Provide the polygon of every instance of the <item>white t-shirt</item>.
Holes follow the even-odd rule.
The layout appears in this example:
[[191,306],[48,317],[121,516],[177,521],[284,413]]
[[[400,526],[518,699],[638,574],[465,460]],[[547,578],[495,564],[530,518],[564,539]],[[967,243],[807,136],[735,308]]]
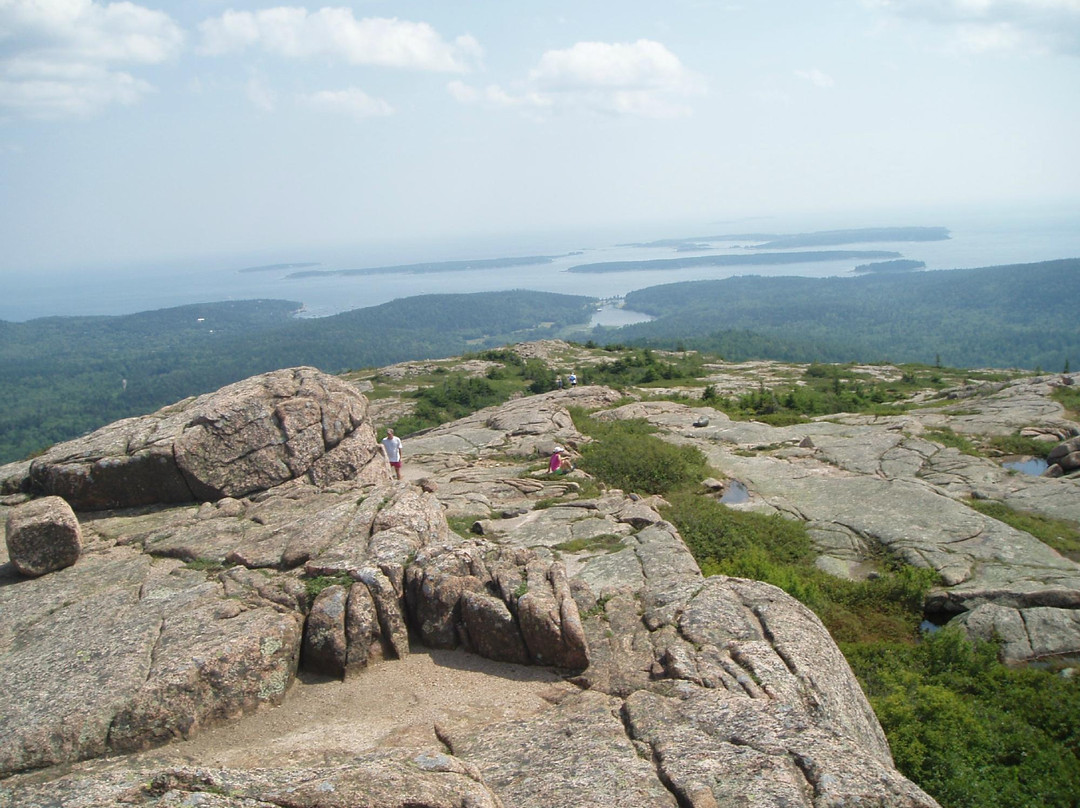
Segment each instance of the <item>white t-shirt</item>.
[[386,437],[381,441],[387,456],[388,461],[392,463],[401,461],[401,452],[402,442],[396,435],[392,437]]

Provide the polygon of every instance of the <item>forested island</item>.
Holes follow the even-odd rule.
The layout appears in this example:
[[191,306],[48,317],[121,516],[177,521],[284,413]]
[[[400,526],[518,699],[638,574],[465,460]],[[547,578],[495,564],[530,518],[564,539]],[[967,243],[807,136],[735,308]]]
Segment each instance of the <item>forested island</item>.
[[237,270],[240,273],[249,273],[279,271],[306,268],[320,265],[319,262],[301,262],[297,263],[282,263],[248,267]]
[[753,266],[780,265],[824,261],[834,261],[900,257],[899,253],[892,251],[808,251],[800,252],[713,255],[664,259],[602,262],[576,265],[565,270],[572,273],[600,273],[642,271],[664,271],[706,266]]
[[689,237],[678,239],[665,239],[648,242],[619,245],[638,248],[671,247],[678,249],[684,245],[699,245],[712,242],[752,242],[755,247],[761,249],[782,249],[817,246],[836,246],[848,244],[880,242],[918,242],[947,240],[951,236],[947,227],[881,227],[834,230],[792,234],[760,233],[744,233]]
[[874,273],[892,273],[909,272],[926,268],[925,262],[919,260],[903,259],[895,259],[895,260],[858,265],[851,271],[857,274]]
[[354,269],[334,270],[309,270],[288,274],[286,278],[303,278],[325,276],[361,276],[383,274],[417,274],[444,273],[548,264],[563,256],[556,256],[532,256],[433,262]]

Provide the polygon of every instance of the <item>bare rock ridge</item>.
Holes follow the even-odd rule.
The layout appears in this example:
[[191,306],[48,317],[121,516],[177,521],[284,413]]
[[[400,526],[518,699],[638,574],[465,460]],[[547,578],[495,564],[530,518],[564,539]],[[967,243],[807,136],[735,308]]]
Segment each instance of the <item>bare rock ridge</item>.
[[[574,499],[577,482],[529,475],[537,450],[581,440],[565,411],[571,400],[611,406],[618,394],[596,388],[518,400],[409,441],[410,465],[432,482],[424,488],[390,481],[360,393],[307,367],[251,379],[147,417],[119,423],[0,473],[6,488],[28,491],[2,500],[9,521],[38,503],[28,494],[70,496],[78,513],[83,545],[76,563],[32,579],[7,563],[0,568],[0,806],[208,805],[223,806],[594,806],[835,805],[934,806],[933,800],[895,772],[881,729],[839,651],[812,613],[767,583],[703,576],[673,527],[644,501],[612,491],[597,499]],[[370,663],[409,655],[409,635],[428,647],[460,647],[490,659],[553,666],[571,678],[538,715],[436,725],[432,743],[322,752],[323,764],[294,765],[270,753],[244,768],[208,768],[171,751],[182,740],[284,699],[299,669],[362,679]],[[483,522],[484,537],[464,539],[448,529],[445,513],[503,515]],[[609,552],[557,550],[568,539],[617,538]],[[537,511],[530,504],[555,494],[566,502]],[[328,578],[330,584],[316,594],[307,584]]]
[[[815,615],[773,586],[740,579],[703,576],[673,526],[647,501],[613,490],[591,499],[579,496],[579,480],[536,473],[538,452],[583,442],[566,410],[571,403],[609,410],[608,418],[647,417],[667,439],[699,444],[718,468],[747,484],[753,507],[799,515],[810,522],[825,564],[850,572],[879,545],[943,573],[941,604],[974,623],[984,606],[1000,624],[1021,613],[1030,653],[1080,648],[1070,624],[1080,586],[1077,565],[965,508],[960,492],[980,491],[1064,514],[1078,506],[1073,478],[1018,480],[918,437],[933,420],[956,422],[947,412],[920,411],[899,429],[854,417],[776,430],[710,413],[662,401],[616,406],[622,395],[590,386],[519,399],[408,439],[407,467],[425,486],[393,482],[375,441],[370,404],[353,386],[303,367],[264,375],[139,419],[129,419],[0,471],[6,495],[0,509],[9,520],[47,496],[61,496],[75,507],[82,542],[76,563],[30,578],[8,562],[0,567],[0,805],[386,806],[932,806],[937,803],[895,771],[884,735],[843,657]],[[384,742],[346,750],[320,746],[317,714],[297,762],[256,744],[240,766],[210,766],[185,754],[183,742],[286,700],[299,670],[362,682],[379,660],[403,660],[420,648],[458,648],[504,664],[550,666],[566,678],[535,713],[437,718],[425,741]],[[469,539],[449,530],[447,516],[474,520]],[[1037,408],[1045,390],[997,391],[996,395],[1024,398]],[[1055,416],[1023,416],[1024,426],[1046,425]],[[1032,632],[1040,614],[1056,632]]]

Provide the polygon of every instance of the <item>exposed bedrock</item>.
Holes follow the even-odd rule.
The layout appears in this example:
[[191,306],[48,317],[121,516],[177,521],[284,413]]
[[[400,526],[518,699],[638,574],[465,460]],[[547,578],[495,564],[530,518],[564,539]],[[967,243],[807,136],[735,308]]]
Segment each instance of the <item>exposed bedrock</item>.
[[[599,806],[826,805],[935,806],[934,801],[895,771],[883,733],[844,659],[815,615],[773,586],[739,579],[704,577],[673,526],[657,514],[658,502],[614,491],[587,500],[571,485],[518,470],[514,456],[526,464],[554,442],[580,442],[563,404],[584,400],[612,404],[615,392],[582,388],[479,413],[454,437],[451,424],[410,443],[409,461],[432,479],[426,488],[388,480],[358,403],[356,458],[374,457],[349,480],[315,474],[315,432],[326,448],[324,423],[303,400],[277,412],[303,440],[291,451],[267,441],[262,427],[239,428],[252,452],[231,441],[219,465],[198,472],[216,497],[206,502],[109,511],[78,509],[83,551],[76,564],[37,578],[24,577],[8,562],[0,570],[0,805],[344,805],[461,807]],[[170,743],[284,698],[299,665],[337,677],[362,676],[365,665],[409,654],[412,642],[465,649],[496,660],[554,666],[567,676],[562,690],[529,718],[499,717],[434,727],[442,746],[360,749],[316,767],[268,757],[243,770],[178,765]],[[465,501],[469,485],[482,537],[465,538],[449,530],[444,513]],[[73,476],[94,508],[113,497],[115,477]],[[288,471],[273,485],[239,458],[277,452]],[[545,509],[531,507],[556,489],[566,498]],[[150,748],[155,751],[84,763],[77,761]],[[229,489],[227,467],[250,482]],[[230,409],[229,424],[258,421]],[[287,390],[309,370],[288,371]]]

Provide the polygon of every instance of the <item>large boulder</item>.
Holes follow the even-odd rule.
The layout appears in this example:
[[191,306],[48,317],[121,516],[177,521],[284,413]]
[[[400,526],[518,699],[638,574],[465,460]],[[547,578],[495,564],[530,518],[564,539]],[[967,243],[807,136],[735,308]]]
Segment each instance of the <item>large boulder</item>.
[[146,416],[119,421],[82,438],[58,444],[29,465],[30,486],[36,493],[61,495],[79,511],[238,497],[274,487],[294,478],[307,478],[321,486],[343,479],[361,479],[375,482],[388,478],[372,427],[366,421],[367,399],[353,387],[315,369],[301,367],[255,376],[207,395],[189,399]]
[[8,518],[5,531],[7,548],[11,562],[20,573],[29,576],[39,576],[73,565],[78,559],[82,548],[81,527],[69,504],[60,497],[52,496],[24,503],[12,511]]

